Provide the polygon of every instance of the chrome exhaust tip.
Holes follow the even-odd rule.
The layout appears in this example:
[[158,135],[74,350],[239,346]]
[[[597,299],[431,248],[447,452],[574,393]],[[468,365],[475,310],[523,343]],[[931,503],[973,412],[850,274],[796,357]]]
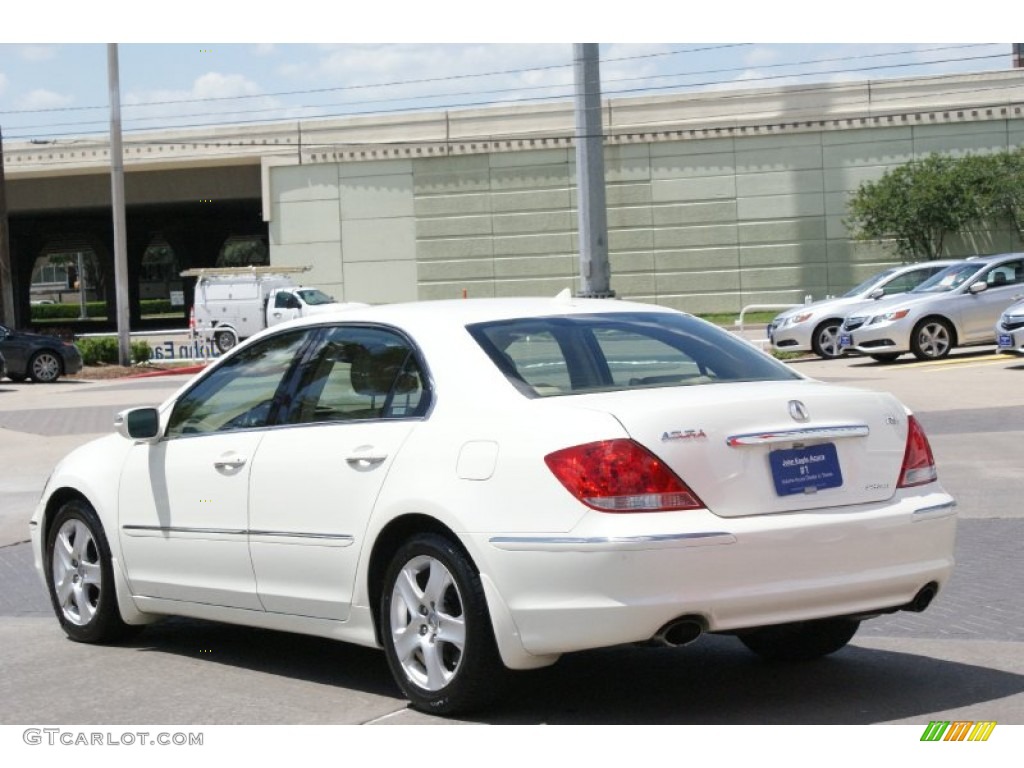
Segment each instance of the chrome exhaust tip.
[[652,638],[653,643],[668,647],[679,647],[687,645],[697,640],[705,631],[703,621],[697,618],[687,617],[674,620],[663,626]]

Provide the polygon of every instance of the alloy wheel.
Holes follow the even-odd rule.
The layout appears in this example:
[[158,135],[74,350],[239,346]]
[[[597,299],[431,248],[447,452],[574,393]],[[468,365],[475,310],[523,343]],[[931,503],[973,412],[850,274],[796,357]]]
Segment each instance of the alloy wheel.
[[438,691],[445,687],[457,674],[463,655],[466,639],[466,628],[462,596],[452,574],[442,562],[428,555],[421,555],[412,559],[403,566],[393,586],[390,609],[391,642],[401,668],[411,681],[421,688],[430,691]]
[[92,533],[83,521],[69,518],[60,528],[55,538],[52,556],[53,587],[59,607],[67,621],[77,626],[85,626],[92,620],[98,609],[102,587],[102,571],[99,549]]

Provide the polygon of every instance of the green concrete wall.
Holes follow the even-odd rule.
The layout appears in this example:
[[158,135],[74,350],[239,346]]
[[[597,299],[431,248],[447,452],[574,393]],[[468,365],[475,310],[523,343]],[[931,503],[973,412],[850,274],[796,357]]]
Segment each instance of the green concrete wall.
[[[816,299],[843,291],[897,258],[883,246],[850,241],[844,222],[847,197],[860,183],[880,177],[884,171],[934,151],[953,154],[996,151],[1024,145],[1024,120],[999,119],[945,124],[779,132],[773,135],[664,141],[609,146],[605,152],[612,287],[620,297],[653,302],[694,312],[733,311],[752,303],[800,303],[808,293]],[[276,167],[271,169],[271,261],[275,264],[314,264],[309,280],[348,300],[376,302],[479,296],[553,295],[563,288],[578,288],[575,162],[573,150],[561,148],[408,159]],[[1011,250],[1022,247],[1011,232],[981,232],[951,238],[950,255]]]

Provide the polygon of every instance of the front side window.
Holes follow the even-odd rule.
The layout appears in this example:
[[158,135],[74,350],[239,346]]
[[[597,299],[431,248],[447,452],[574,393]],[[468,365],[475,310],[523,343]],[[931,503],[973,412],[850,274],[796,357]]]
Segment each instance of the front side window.
[[514,386],[530,397],[574,394],[584,392],[672,386],[687,386],[742,381],[787,380],[799,378],[794,372],[731,334],[690,316],[665,313],[613,313],[518,319],[475,324],[468,327],[470,333]]
[[1003,263],[989,270],[983,278],[991,289],[1005,285],[1017,284],[1024,281],[1024,260],[1018,260]]
[[297,298],[291,294],[286,292],[278,292],[275,297],[275,308],[284,309],[297,309],[301,308],[300,304]]
[[262,427],[267,425],[275,408],[279,406],[278,395],[286,376],[295,364],[298,356],[311,332],[307,329],[272,336],[241,350],[219,366],[179,399],[173,409],[166,433],[168,437]]
[[288,423],[307,423],[412,417],[422,415],[427,403],[425,380],[411,345],[401,335],[385,329],[354,326],[337,326],[324,329],[314,352],[303,366],[298,389],[287,418]]

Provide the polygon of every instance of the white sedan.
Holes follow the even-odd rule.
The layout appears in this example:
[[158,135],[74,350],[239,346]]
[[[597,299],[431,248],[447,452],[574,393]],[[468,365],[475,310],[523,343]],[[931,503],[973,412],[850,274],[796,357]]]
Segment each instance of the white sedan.
[[650,305],[563,297],[555,299],[474,300],[371,307],[297,321],[262,332],[221,359],[158,408],[136,408],[119,415],[115,433],[74,451],[55,468],[30,524],[35,558],[63,630],[75,641],[107,643],[163,615],[179,615],[324,636],[384,649],[395,679],[417,708],[444,714],[468,711],[494,696],[507,670],[550,666],[564,653],[625,643],[687,644],[706,632],[731,634],[768,659],[803,660],[830,654],[846,645],[863,619],[899,610],[923,610],[950,577],[955,530],[954,500],[940,487],[931,450],[921,426],[893,396],[828,385],[804,377],[736,337],[692,316]]

